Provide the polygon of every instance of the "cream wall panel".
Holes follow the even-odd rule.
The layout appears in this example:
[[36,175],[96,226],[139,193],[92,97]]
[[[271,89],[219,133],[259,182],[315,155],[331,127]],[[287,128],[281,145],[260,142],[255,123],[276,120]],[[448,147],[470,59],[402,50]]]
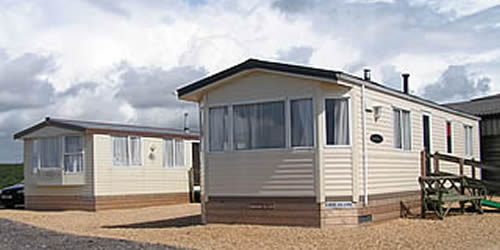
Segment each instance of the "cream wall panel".
[[[114,195],[137,194],[160,193],[176,193],[189,192],[188,167],[180,168],[163,168],[163,140],[160,138],[155,138],[143,137],[143,165],[130,167],[118,166],[113,166],[112,162],[111,141],[111,136],[107,135],[94,135],[94,140],[95,148],[94,152],[95,178],[95,189],[96,195]],[[150,150],[154,147],[154,152]]]

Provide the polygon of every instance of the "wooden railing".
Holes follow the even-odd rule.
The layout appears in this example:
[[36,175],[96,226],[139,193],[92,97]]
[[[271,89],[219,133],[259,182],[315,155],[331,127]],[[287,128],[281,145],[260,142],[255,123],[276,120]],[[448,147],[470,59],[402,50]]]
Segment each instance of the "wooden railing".
[[[427,176],[440,173],[440,161],[445,161],[454,163],[458,164],[459,172],[459,176],[464,176],[464,166],[471,166],[471,178],[476,180],[476,168],[480,169],[486,166],[486,164],[480,162],[473,159],[466,159],[454,156],[443,154],[436,152],[433,154],[428,154],[424,151],[421,151],[421,176]],[[427,173],[427,159],[432,157],[433,161],[433,173]]]

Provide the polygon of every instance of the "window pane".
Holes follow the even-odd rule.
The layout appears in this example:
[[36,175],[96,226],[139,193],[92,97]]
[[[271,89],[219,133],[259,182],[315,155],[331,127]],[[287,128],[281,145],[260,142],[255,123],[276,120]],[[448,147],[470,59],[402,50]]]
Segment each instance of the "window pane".
[[142,165],[142,155],[141,138],[136,136],[131,136],[133,137],[130,137],[131,160],[131,164],[135,166],[140,165]]
[[37,173],[37,170],[39,166],[39,140],[33,140],[32,143],[32,172],[33,174]]
[[81,136],[66,136],[65,139],[65,153],[71,153],[82,152],[83,150],[83,137]]
[[128,165],[128,157],[129,159],[128,152],[128,148],[127,137],[125,136],[113,136],[112,138],[113,158],[113,164],[119,166],[123,166]]
[[399,109],[394,109],[393,112],[393,122],[394,136],[393,141],[394,139],[394,147],[400,149],[402,148],[402,139],[401,117],[401,113]]
[[314,138],[313,129],[313,118],[312,99],[305,99],[301,100],[293,100],[290,102],[291,106],[291,142],[292,146],[313,146],[313,136]]
[[402,111],[402,119],[403,137],[404,149],[407,150],[411,150],[411,129],[410,112],[408,111]]
[[50,137],[48,138],[43,138],[38,140],[40,163],[40,168],[61,168],[62,152],[61,137]]
[[163,157],[164,159],[163,164],[164,162],[164,167],[173,167],[174,165],[174,153],[173,140],[169,139],[165,139],[167,140],[164,140],[164,150]]
[[327,99],[325,102],[326,117],[327,137],[327,145],[349,145],[350,141],[349,134],[350,136],[349,125],[349,118],[348,99]]
[[281,102],[274,102],[254,104],[235,105],[233,109],[234,125],[234,141],[235,149],[239,150],[244,149],[280,148],[285,148],[285,125],[284,102],[280,101]]
[[228,118],[228,107],[220,107],[216,108],[209,108],[209,138],[210,142],[209,143],[211,152],[222,151],[228,148],[228,127],[229,123]]
[[81,154],[77,154],[75,155],[65,155],[64,158],[64,164],[65,172],[75,173],[76,172],[81,172],[83,169],[83,155]]
[[452,153],[452,135],[451,122],[447,121],[446,124],[446,128],[447,144],[447,153]]
[[181,167],[184,166],[184,156],[185,158],[184,151],[184,141],[182,140],[175,140],[175,166]]

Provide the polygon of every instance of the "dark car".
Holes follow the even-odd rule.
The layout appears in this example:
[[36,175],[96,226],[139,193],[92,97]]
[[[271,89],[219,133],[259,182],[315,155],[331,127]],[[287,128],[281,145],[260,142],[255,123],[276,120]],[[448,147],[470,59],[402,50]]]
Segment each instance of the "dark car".
[[19,205],[24,205],[24,185],[22,182],[12,186],[6,187],[0,190],[0,203],[6,207],[7,208],[13,208]]

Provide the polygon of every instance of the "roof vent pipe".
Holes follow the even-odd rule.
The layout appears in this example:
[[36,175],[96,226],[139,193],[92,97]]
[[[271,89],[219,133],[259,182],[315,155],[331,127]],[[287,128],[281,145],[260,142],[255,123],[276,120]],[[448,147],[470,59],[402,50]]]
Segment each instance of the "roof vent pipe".
[[403,93],[405,94],[409,94],[409,78],[410,74],[408,73],[404,73],[402,74],[403,80]]
[[371,80],[371,70],[369,69],[364,69],[364,80],[369,81]]
[[189,133],[189,129],[188,118],[188,113],[184,113],[184,133]]

